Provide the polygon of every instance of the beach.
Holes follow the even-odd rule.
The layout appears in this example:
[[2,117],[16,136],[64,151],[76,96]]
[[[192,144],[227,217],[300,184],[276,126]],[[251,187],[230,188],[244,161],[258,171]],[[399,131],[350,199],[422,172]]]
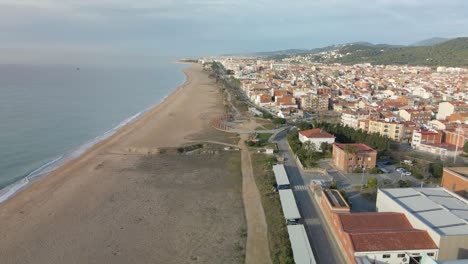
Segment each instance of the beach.
[[135,121],[125,126],[110,137],[96,144],[78,158],[68,162],[47,176],[39,179],[0,206],[0,263],[240,263],[244,262],[245,234],[245,219],[242,201],[240,162],[240,152],[226,151],[215,145],[205,146],[209,150],[189,155],[183,155],[173,150],[182,145],[204,142],[237,143],[234,137],[216,130],[208,124],[211,119],[225,112],[219,89],[200,65],[192,65],[184,70],[188,80],[162,102]]

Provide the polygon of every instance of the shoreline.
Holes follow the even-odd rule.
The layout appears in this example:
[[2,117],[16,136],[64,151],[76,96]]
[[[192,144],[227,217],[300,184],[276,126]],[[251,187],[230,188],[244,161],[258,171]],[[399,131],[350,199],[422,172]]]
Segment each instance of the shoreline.
[[[2,255],[2,263],[38,263],[57,264],[61,263],[78,264],[85,262],[122,264],[131,263],[184,263],[189,262],[238,264],[245,259],[245,236],[246,228],[242,189],[241,154],[236,151],[223,151],[221,145],[207,145],[205,150],[189,156],[176,152],[178,146],[211,140],[215,142],[232,142],[232,136],[214,129],[209,121],[225,112],[222,95],[218,85],[201,66],[195,65],[185,68],[187,80],[158,105],[129,125],[125,126],[112,136],[94,146],[84,154],[34,183],[11,199],[0,205],[0,231]],[[173,151],[159,152],[170,147]]]
[[[162,98],[160,102],[141,111],[123,120],[116,126],[88,141],[71,150],[71,151],[51,160],[30,172],[28,174],[12,183],[0,189],[0,205],[4,204],[15,197],[22,192],[30,188],[36,183],[47,177],[53,177],[56,173],[65,172],[69,169],[72,169],[74,163],[85,162],[87,157],[95,152],[102,150],[108,145],[118,140],[116,137],[121,138],[143,124],[138,124],[148,119],[159,112],[160,108],[166,105],[168,101],[173,100],[180,91],[191,83],[190,75],[187,74],[187,67],[181,70],[185,76],[185,81],[179,85],[169,94]],[[190,66],[195,63],[181,63]]]

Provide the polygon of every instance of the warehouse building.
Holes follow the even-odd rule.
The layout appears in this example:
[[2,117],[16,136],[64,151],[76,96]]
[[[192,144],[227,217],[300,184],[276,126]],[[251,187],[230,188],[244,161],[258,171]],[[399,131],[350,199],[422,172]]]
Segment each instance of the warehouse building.
[[409,221],[411,225],[418,229],[426,230],[432,239],[439,246],[438,260],[468,259],[468,203],[466,199],[443,188],[405,188],[403,189],[378,189],[376,207],[379,212],[396,212],[403,213]]

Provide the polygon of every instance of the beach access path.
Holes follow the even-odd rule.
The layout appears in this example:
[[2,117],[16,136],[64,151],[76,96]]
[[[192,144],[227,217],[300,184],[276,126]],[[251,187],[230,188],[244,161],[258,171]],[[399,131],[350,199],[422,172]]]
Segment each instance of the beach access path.
[[149,111],[137,120],[119,130],[116,134],[94,146],[78,158],[69,162],[46,177],[40,179],[8,201],[0,204],[0,260],[1,264],[110,263],[163,263],[167,264],[192,263],[243,263],[245,239],[241,234],[246,227],[242,196],[242,176],[240,170],[240,152],[221,151],[217,154],[184,155],[178,154],[159,154],[161,149],[177,147],[184,144],[211,141],[233,144],[232,135],[213,129],[208,122],[225,112],[219,87],[203,70],[201,65],[192,65],[184,70],[187,76],[187,81],[158,106]]
[[260,194],[255,181],[253,173],[252,163],[249,150],[245,142],[248,138],[248,135],[243,134],[239,143],[239,146],[242,150],[241,159],[242,157],[242,184],[244,207],[247,220],[247,229],[246,260],[246,264],[272,264],[271,260],[268,242],[268,231]]

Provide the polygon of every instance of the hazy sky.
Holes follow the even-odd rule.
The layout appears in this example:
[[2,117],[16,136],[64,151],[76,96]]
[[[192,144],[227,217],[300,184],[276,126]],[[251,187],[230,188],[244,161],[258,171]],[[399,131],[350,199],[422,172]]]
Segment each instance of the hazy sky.
[[0,0],[0,63],[67,63],[120,62],[125,63],[142,58],[151,58],[155,56],[194,56],[237,52],[260,51],[294,48],[311,48],[355,41],[367,41],[375,43],[406,44],[432,37],[455,37],[468,35],[468,0],[361,0],[357,1],[345,0],[154,0]]

